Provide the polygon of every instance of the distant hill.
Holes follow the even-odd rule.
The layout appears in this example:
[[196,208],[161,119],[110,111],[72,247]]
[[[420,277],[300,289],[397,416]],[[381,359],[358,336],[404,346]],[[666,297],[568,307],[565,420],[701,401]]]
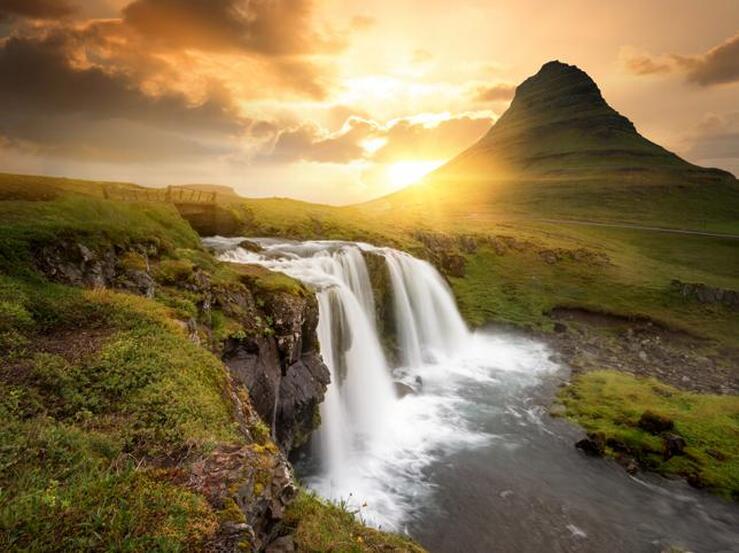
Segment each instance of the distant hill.
[[[739,186],[735,177],[728,172],[696,166],[641,136],[632,122],[608,105],[595,82],[578,67],[553,60],[519,86],[509,108],[482,139],[418,184],[370,203],[365,207],[382,211],[411,210],[441,212],[458,216],[476,216],[489,213],[647,222],[655,224],[704,226],[709,223],[739,222]],[[692,207],[693,212],[686,220],[685,215]]]

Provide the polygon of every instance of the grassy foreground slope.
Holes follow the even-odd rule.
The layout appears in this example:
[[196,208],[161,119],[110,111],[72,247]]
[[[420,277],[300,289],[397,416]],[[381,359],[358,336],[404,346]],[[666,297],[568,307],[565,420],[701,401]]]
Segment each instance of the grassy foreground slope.
[[[282,275],[261,274],[242,277],[201,249],[198,236],[172,205],[160,202],[105,200],[96,182],[3,176],[0,184],[0,549],[11,551],[199,551],[217,548],[224,541],[224,528],[256,523],[228,496],[231,485],[244,505],[269,504],[268,492],[280,457],[267,428],[252,409],[246,388],[235,384],[220,359],[206,348],[211,342],[196,343],[186,322],[195,315],[193,292],[177,285],[189,281],[196,267],[234,292],[244,283],[270,291],[292,289],[298,284]],[[310,552],[326,527],[352,538],[352,546],[341,551],[422,551],[408,540],[365,529],[338,507],[305,498],[289,511],[289,525],[280,531],[294,533],[296,551]],[[148,273],[158,281],[154,297],[99,287],[76,287],[53,282],[39,270],[39,260],[54,260],[70,246],[82,258],[96,251],[118,251],[114,262],[133,274]],[[245,331],[232,320],[214,311],[210,329],[212,340]],[[240,461],[233,469],[218,464],[236,455]],[[235,545],[247,552],[257,545],[247,540]],[[366,545],[355,537],[372,534]],[[222,486],[226,497],[212,494]]]

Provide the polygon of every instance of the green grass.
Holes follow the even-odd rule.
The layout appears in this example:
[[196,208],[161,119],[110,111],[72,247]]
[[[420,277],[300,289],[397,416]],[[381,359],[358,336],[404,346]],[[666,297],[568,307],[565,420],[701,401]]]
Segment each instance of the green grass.
[[156,245],[162,252],[179,248],[200,248],[197,235],[179,215],[174,207],[164,204],[137,202],[119,202],[78,195],[65,195],[49,201],[12,200],[0,202],[0,270],[7,273],[28,267],[34,248],[64,239],[81,243],[91,248],[112,244],[123,244],[137,242]]
[[673,279],[735,289],[739,289],[739,279],[734,267],[739,256],[739,242],[702,237],[646,236],[640,242],[637,231],[618,233],[600,231],[598,236],[580,235],[580,242],[562,242],[570,248],[577,246],[609,255],[610,264],[598,264],[566,258],[553,264],[546,263],[535,247],[525,251],[509,250],[500,255],[487,246],[468,256],[465,277],[450,279],[461,309],[467,320],[476,326],[494,320],[531,328],[550,330],[552,322],[546,313],[558,306],[577,307],[629,316],[649,317],[667,326],[736,346],[739,333],[739,320],[730,308],[719,305],[704,305],[680,296],[669,285]]
[[[53,284],[28,283],[1,276],[0,293],[5,307],[2,328],[3,363],[0,367],[0,513],[3,547],[20,551],[79,550],[178,551],[200,542],[215,530],[215,515],[203,498],[174,483],[167,473],[153,468],[156,459],[177,459],[188,451],[206,452],[216,444],[240,441],[226,392],[227,382],[223,366],[213,355],[191,343],[170,317],[167,309],[151,300],[110,291],[86,291]],[[95,333],[95,348],[77,350],[73,345],[81,333]]]
[[295,544],[299,553],[333,552],[340,553],[359,553],[383,551],[390,551],[408,553],[424,553],[423,549],[411,540],[402,536],[383,532],[364,526],[357,518],[358,513],[352,510],[344,503],[334,504],[302,491],[286,512],[285,525],[294,529]]
[[[187,486],[190,464],[221,446],[247,443],[235,420],[234,392],[249,410],[248,395],[243,388],[232,389],[225,367],[213,353],[189,341],[184,322],[194,318],[210,329],[207,346],[216,347],[219,340],[253,331],[270,333],[270,321],[249,320],[250,306],[226,302],[207,313],[197,308],[205,300],[195,283],[207,279],[216,294],[248,293],[267,302],[274,294],[309,295],[304,285],[282,274],[251,267],[236,267],[220,262],[200,247],[196,233],[172,206],[153,202],[133,202],[104,199],[99,183],[0,175],[0,549],[18,551],[201,551],[225,519],[244,522],[244,515],[227,496],[220,512]],[[75,288],[47,281],[35,267],[39,249],[63,241],[84,245],[94,252],[117,251],[119,270],[148,272],[158,281],[154,299],[111,290]],[[404,545],[398,550],[421,551],[406,540],[362,527],[349,513],[316,502],[309,510],[300,499],[291,512],[290,524],[304,532],[313,525],[333,524],[370,544],[365,550],[376,550],[376,544]],[[258,475],[272,465],[277,449],[270,439],[270,429],[256,418],[248,420]],[[256,482],[255,495],[269,482]],[[310,551],[312,542],[298,540]]]
[[[644,466],[665,475],[685,476],[691,481],[727,498],[739,499],[739,397],[700,394],[681,391],[652,379],[640,379],[618,372],[600,371],[578,375],[570,386],[561,390],[560,399],[565,404],[567,416],[590,432],[602,432],[606,438],[627,446],[631,454]],[[674,432],[683,437],[686,443],[685,454],[666,460],[663,455],[663,439],[641,429],[637,424],[640,418],[647,409],[674,421]],[[619,453],[609,446],[606,451],[614,455]]]

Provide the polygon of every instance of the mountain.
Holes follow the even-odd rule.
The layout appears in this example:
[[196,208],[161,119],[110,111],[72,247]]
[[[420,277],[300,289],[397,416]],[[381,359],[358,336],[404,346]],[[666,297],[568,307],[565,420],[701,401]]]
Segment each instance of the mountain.
[[[478,142],[416,185],[368,204],[383,210],[433,207],[435,212],[465,214],[498,211],[509,215],[566,216],[626,220],[637,214],[656,224],[686,221],[670,212],[677,199],[699,209],[701,215],[693,223],[714,217],[715,202],[735,201],[733,210],[720,214],[719,220],[739,219],[739,188],[733,175],[722,170],[703,168],[690,163],[640,135],[632,122],[608,105],[595,82],[579,67],[552,60],[518,86],[510,107]],[[687,206],[677,205],[679,212]]]

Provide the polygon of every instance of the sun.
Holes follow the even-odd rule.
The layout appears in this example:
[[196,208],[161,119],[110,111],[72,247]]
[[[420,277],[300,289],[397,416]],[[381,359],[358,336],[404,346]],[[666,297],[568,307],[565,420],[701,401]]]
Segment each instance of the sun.
[[418,182],[426,175],[443,164],[443,160],[421,160],[409,161],[407,160],[395,162],[389,165],[387,169],[387,174],[389,182],[393,187],[398,188]]

